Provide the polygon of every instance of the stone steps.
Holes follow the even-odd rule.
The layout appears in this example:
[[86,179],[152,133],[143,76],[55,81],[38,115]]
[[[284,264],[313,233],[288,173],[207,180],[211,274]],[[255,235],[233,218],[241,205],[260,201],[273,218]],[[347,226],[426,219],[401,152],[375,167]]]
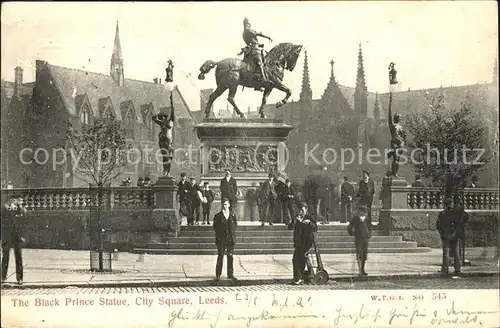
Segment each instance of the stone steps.
[[[263,227],[257,224],[250,225],[242,225],[238,227],[235,254],[293,254],[293,232],[283,224],[267,225]],[[200,226],[183,226],[177,238],[167,238],[157,242],[152,242],[142,248],[133,248],[132,253],[165,254],[217,255],[215,244],[213,227],[208,225]],[[348,235],[347,224],[334,224],[330,225],[319,225],[316,236],[320,250],[323,254],[348,254],[355,253],[354,238]],[[374,229],[369,245],[369,252],[376,253],[415,253],[431,251],[430,249],[417,247],[416,242],[403,241],[402,236],[380,236],[380,231]]]

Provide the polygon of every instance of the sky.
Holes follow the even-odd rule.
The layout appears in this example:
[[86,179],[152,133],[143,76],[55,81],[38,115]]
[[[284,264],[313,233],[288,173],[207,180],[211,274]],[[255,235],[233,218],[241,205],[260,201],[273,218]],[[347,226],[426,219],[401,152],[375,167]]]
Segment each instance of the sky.
[[[24,67],[24,82],[33,81],[35,73],[34,64],[36,59],[47,60],[50,64],[108,74],[116,24],[118,20],[126,78],[152,81],[155,76],[164,79],[167,60],[172,59],[175,65],[174,78],[192,111],[200,108],[199,89],[215,88],[214,70],[202,81],[197,79],[199,68],[206,59],[217,60],[236,56],[244,44],[242,39],[243,19],[248,17],[253,28],[271,37],[273,42],[262,40],[267,51],[280,42],[290,42],[303,45],[308,54],[313,98],[320,98],[329,80],[331,59],[335,61],[334,70],[337,83],[354,88],[356,78],[358,46],[362,46],[367,87],[370,92],[388,92],[388,64],[395,61],[401,90],[419,89],[443,86],[474,84],[492,80],[494,59],[498,56],[498,20],[496,1],[384,2],[380,1],[318,2],[184,2],[179,3],[121,2],[46,2],[36,3],[2,2],[1,23],[1,78],[13,81],[15,66]],[[304,52],[302,52],[295,70],[285,72],[284,82],[292,91],[292,100],[298,100],[301,88]],[[256,109],[261,100],[261,93],[248,89],[239,88],[235,99],[241,110]],[[268,103],[273,103],[285,97],[279,90],[273,90]],[[214,105],[215,109],[227,107],[227,91]]]

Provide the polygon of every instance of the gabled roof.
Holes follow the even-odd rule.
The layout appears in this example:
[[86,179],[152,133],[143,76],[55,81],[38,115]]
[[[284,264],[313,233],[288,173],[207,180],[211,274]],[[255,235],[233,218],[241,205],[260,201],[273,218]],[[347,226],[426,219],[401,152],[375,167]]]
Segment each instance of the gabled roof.
[[[141,123],[142,120],[141,106],[145,104],[152,104],[155,113],[158,113],[160,108],[170,108],[170,96],[164,85],[131,79],[126,79],[123,87],[118,86],[109,75],[68,68],[47,64],[46,66],[51,75],[67,109],[71,115],[77,115],[77,106],[73,94],[87,94],[94,116],[99,117],[99,102],[103,99],[109,98],[113,106],[116,119],[121,120],[121,116],[120,107],[123,102],[132,101],[136,116]],[[173,91],[173,99],[177,117],[182,118],[192,118],[188,107],[182,95],[176,86]]]
[[[497,88],[494,84],[488,83],[483,84],[479,84],[427,89],[413,90],[393,93],[393,100],[392,104],[393,112],[405,113],[421,111],[428,108],[428,102],[426,98],[426,94],[435,94],[439,92],[444,92],[444,100],[447,108],[457,109],[467,94],[470,94],[475,100],[488,105],[492,108],[495,108],[498,113],[498,94]],[[389,98],[389,93],[379,94],[381,116],[383,117],[387,114]],[[486,110],[485,106],[480,106],[479,110]],[[487,114],[483,112],[481,114]]]
[[77,115],[86,103],[91,109],[91,105],[87,96],[87,94],[79,94],[75,96],[75,108]]

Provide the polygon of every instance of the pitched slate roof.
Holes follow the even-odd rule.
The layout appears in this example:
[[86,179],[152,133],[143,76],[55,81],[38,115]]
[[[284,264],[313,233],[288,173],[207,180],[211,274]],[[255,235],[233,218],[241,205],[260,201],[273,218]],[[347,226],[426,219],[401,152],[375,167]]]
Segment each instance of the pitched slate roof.
[[[59,90],[64,103],[67,109],[71,115],[78,115],[78,105],[82,103],[83,95],[87,96],[94,116],[99,117],[99,108],[109,100],[114,111],[114,115],[118,120],[122,119],[121,109],[123,104],[131,100],[138,121],[143,122],[141,110],[141,106],[151,104],[155,113],[159,113],[163,109],[170,108],[170,95],[164,85],[131,79],[126,79],[123,87],[118,86],[109,75],[62,67],[48,64],[46,66],[52,77],[54,83]],[[175,87],[173,91],[173,100],[177,118],[186,118],[193,119],[188,107],[178,87]]]
[[[467,94],[483,105],[477,106],[479,110],[488,110],[486,104],[490,105],[490,109],[495,108],[498,113],[498,99],[497,88],[494,84],[488,83],[480,84],[457,86],[438,88],[414,90],[393,93],[393,112],[406,113],[423,110],[429,107],[426,98],[426,94],[435,94],[442,91],[444,94],[444,100],[447,108],[457,109]],[[389,98],[389,93],[379,94],[381,116],[384,118],[387,114]],[[482,112],[482,114],[492,114],[488,112]]]

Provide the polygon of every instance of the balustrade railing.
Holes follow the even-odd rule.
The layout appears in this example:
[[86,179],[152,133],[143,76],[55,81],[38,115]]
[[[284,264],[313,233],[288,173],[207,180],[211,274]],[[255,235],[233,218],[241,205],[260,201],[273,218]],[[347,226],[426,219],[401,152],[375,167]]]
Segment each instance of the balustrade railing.
[[[13,196],[17,196],[24,204],[28,210],[88,210],[93,207],[97,207],[98,196],[97,195],[97,189],[81,188],[27,188],[25,189],[14,189],[2,190],[3,198]],[[154,194],[151,187],[113,187],[103,189],[102,207],[112,209],[147,209],[154,208],[155,204]]]
[[[498,189],[484,188],[467,188],[453,196],[453,201],[462,204],[468,210],[493,210],[498,209],[499,193]],[[444,192],[438,188],[424,188],[409,187],[405,188],[398,188],[398,190],[393,192],[406,192],[408,208],[415,209],[439,209],[443,208]]]

